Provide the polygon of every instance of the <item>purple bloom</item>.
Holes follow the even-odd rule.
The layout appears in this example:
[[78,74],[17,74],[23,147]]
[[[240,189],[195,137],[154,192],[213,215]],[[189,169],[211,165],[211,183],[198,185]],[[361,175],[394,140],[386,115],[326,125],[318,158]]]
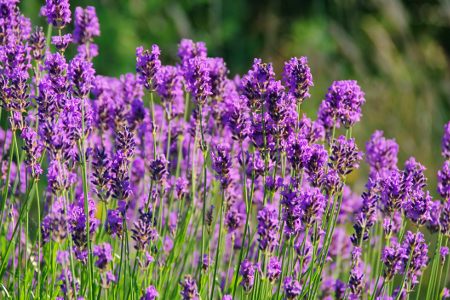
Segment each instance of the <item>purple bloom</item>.
[[361,295],[364,285],[363,281],[364,275],[363,271],[359,265],[360,264],[355,264],[352,268],[350,272],[349,284],[348,285],[350,292],[349,299],[360,299]]
[[428,191],[426,194],[415,194],[406,200],[404,204],[404,208],[406,216],[413,222],[419,225],[425,224],[430,218],[430,211],[432,204],[432,199]]
[[324,168],[327,162],[328,154],[323,145],[319,144],[313,144],[310,148],[310,153],[308,159],[305,163],[305,170],[310,182],[314,186],[318,186],[320,182],[320,178],[323,176]]
[[194,100],[197,104],[201,106],[205,104],[208,98],[208,97],[212,96],[212,90],[210,73],[207,59],[202,57],[195,57],[184,62],[183,67],[183,74],[186,84],[186,88],[191,94]]
[[364,97],[364,93],[355,80],[343,80],[341,81],[334,81],[332,85],[329,87],[328,92],[325,98],[322,102],[319,109],[318,117],[326,128],[331,129],[333,126],[338,127],[343,126],[347,128],[351,127],[361,119],[361,108],[365,101]]
[[286,277],[283,282],[283,286],[285,293],[287,299],[294,299],[298,297],[301,293],[302,291],[302,287],[298,281],[293,279],[291,278],[293,277]]
[[263,209],[259,211],[257,216],[258,224],[258,236],[259,248],[263,251],[272,252],[278,244],[278,232],[279,228],[278,215],[278,211],[276,207],[268,203]]
[[225,216],[225,225],[229,233],[233,233],[236,230],[241,226],[242,219],[241,215],[235,207],[231,207],[228,211]]
[[441,170],[438,171],[438,181],[437,190],[440,195],[445,199],[450,199],[450,160],[446,160]]
[[105,225],[105,229],[107,232],[113,236],[117,236],[121,237],[122,236],[123,228],[123,217],[120,211],[116,209],[117,210],[108,210]]
[[165,106],[168,114],[170,112],[170,119],[174,116],[183,114],[184,110],[182,82],[182,78],[179,74],[178,68],[171,66],[162,66],[158,71],[155,76],[156,84],[155,82],[156,91],[161,98],[161,100]]
[[313,86],[313,80],[310,69],[308,63],[307,57],[299,57],[301,58],[294,57],[284,64],[284,69],[283,76],[284,82],[288,89],[289,95],[296,99],[297,103],[302,103],[305,99],[310,97],[309,90],[310,87]]
[[326,204],[326,200],[322,193],[321,193],[319,188],[313,188],[309,189],[302,189],[299,194],[300,202],[300,207],[302,211],[301,215],[301,219],[304,226],[310,226],[314,225],[317,221],[321,219]]
[[168,162],[163,154],[162,154],[156,157],[156,159],[151,161],[150,164],[150,172],[152,180],[156,182],[161,182],[161,181],[166,179],[168,172],[167,167],[169,162]]
[[92,62],[87,61],[82,57],[78,55],[74,57],[74,59],[70,62],[68,70],[68,76],[72,84],[72,91],[74,95],[81,98],[85,98],[88,96],[93,84],[95,73]]
[[381,182],[381,199],[382,209],[385,213],[390,214],[394,212],[399,210],[403,205],[403,194],[401,186],[403,178],[402,173],[398,169],[394,169],[389,172],[387,172],[385,178]]
[[404,263],[405,257],[407,260],[406,252],[404,248],[398,243],[394,240],[391,245],[392,246],[387,246],[383,249],[381,257],[381,261],[385,264],[384,273],[385,281],[389,281],[393,279],[394,275],[399,274],[402,272],[405,266]]
[[254,266],[248,259],[245,259],[241,264],[239,273],[242,277],[241,285],[242,285],[244,289],[248,294],[252,288],[254,284],[255,267]]
[[192,40],[186,39],[182,39],[178,47],[178,55],[182,61],[183,62],[187,61],[190,59],[197,57],[202,57],[206,58],[207,54],[207,51],[206,46],[204,42],[193,42]]
[[73,34],[73,39],[75,43],[80,44],[85,44],[93,41],[93,37],[100,35],[100,28],[98,19],[96,13],[95,7],[91,6],[88,6],[84,9],[78,6],[75,10],[75,28]]
[[376,206],[380,197],[377,192],[377,187],[376,182],[369,178],[369,181],[366,185],[367,190],[363,193],[361,197],[363,201],[363,204],[360,210],[356,215],[355,220],[353,226],[355,233],[351,236],[351,240],[354,245],[358,245],[361,241],[369,240],[369,235],[370,229],[374,224],[376,220],[377,214]]
[[62,52],[64,52],[72,41],[72,35],[70,34],[65,34],[67,35],[57,36],[53,36],[51,40],[53,45],[55,45],[56,49]]
[[[423,234],[419,232],[415,234],[407,230],[402,246],[405,250],[405,254],[404,263],[407,268],[407,277],[411,282],[414,285],[418,283],[418,277],[420,277],[423,268],[425,268],[428,262],[428,247]],[[409,265],[408,265],[407,261],[410,261]]]
[[246,75],[242,78],[241,83],[242,94],[247,100],[248,105],[252,111],[259,111],[262,107],[263,103],[262,102],[264,94],[268,87],[270,83],[275,80],[275,74],[271,63],[263,63],[261,59],[255,58],[252,67]]
[[445,159],[449,160],[450,158],[450,120],[444,127],[444,133],[442,139],[442,155]]
[[272,283],[278,279],[281,273],[281,263],[277,257],[275,256],[274,256],[270,258],[267,268],[267,277],[269,280]]
[[287,158],[293,168],[296,172],[300,172],[305,166],[308,162],[310,158],[311,154],[311,150],[309,146],[308,140],[306,140],[303,136],[294,133],[290,135],[288,141],[287,139],[286,154]]
[[225,123],[228,127],[232,134],[233,139],[240,141],[243,141],[250,133],[250,126],[249,111],[244,99],[238,95],[234,95],[233,98],[229,99],[225,109],[227,109],[223,117]]
[[31,176],[34,178],[38,178],[43,171],[40,165],[40,159],[42,152],[43,147],[39,138],[36,132],[32,128],[27,126],[23,130],[21,136],[24,140],[24,144],[23,149],[25,150],[26,156],[25,162],[29,168],[31,172]]
[[41,15],[47,17],[47,22],[58,28],[62,28],[71,22],[71,14],[69,2],[68,0],[46,0],[46,4],[41,9]]
[[332,149],[330,159],[334,168],[339,174],[343,175],[347,175],[353,171],[354,169],[359,167],[359,162],[362,158],[362,153],[359,151],[354,139],[347,139],[343,136],[341,136],[332,143]]
[[30,49],[33,59],[41,61],[43,59],[45,52],[46,42],[45,35],[43,31],[42,27],[36,27],[30,37]]
[[154,286],[150,285],[146,290],[144,294],[140,299],[141,300],[155,300],[158,296],[159,298],[159,294]]
[[73,289],[74,286],[77,291],[79,290],[79,280],[73,276],[73,275],[69,269],[63,268],[62,272],[58,278],[58,282],[60,282],[60,287],[62,292],[67,295],[75,295],[76,290],[75,292]]
[[423,194],[422,190],[426,185],[427,178],[425,177],[424,172],[426,168],[423,165],[416,161],[414,157],[410,157],[405,163],[403,175],[402,188],[405,197],[411,197],[417,195]]
[[445,247],[441,247],[439,252],[440,254],[440,258],[441,256],[442,263],[445,263],[446,258],[449,254],[449,248],[444,246]]
[[94,247],[93,251],[93,255],[97,257],[97,261],[95,263],[96,266],[100,269],[104,271],[107,267],[107,264],[113,260],[112,251],[111,245],[107,243],[102,244]]
[[131,229],[132,235],[132,239],[136,242],[135,246],[134,246],[136,250],[144,250],[148,244],[155,241],[158,237],[158,231],[154,228],[152,223],[153,217],[151,212],[144,212],[140,209],[140,215],[138,220],[134,223],[134,227],[135,228]]
[[224,144],[219,144],[214,147],[215,149],[211,153],[212,164],[212,168],[216,173],[216,177],[221,183],[222,188],[225,189],[228,187],[231,182],[230,173],[231,166],[232,164],[230,150],[228,145]]
[[191,275],[185,275],[184,279],[180,284],[182,288],[180,293],[182,297],[183,300],[197,300],[199,299],[199,295],[197,285],[195,281],[192,277]]
[[142,47],[138,47],[136,50],[136,72],[138,75],[139,82],[148,90],[154,90],[157,83],[156,76],[155,76],[161,67],[161,62],[159,58],[160,54],[160,50],[157,44],[153,45],[151,50],[146,50]]
[[225,87],[226,80],[226,76],[228,72],[228,70],[224,61],[222,58],[207,58],[206,62],[208,66],[211,88],[211,97],[218,97],[223,95]]
[[376,174],[384,175],[391,170],[396,169],[397,163],[398,158],[397,157],[399,149],[398,145],[394,139],[386,139],[383,135],[383,131],[375,131],[372,135],[370,140],[366,144],[366,160],[370,166],[372,177]]

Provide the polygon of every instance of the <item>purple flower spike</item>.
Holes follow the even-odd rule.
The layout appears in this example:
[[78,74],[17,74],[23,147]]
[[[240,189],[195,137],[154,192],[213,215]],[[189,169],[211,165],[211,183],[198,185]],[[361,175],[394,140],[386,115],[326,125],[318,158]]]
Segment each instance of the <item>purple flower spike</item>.
[[443,166],[441,170],[438,171],[438,183],[437,190],[438,192],[441,196],[442,197],[447,200],[450,199],[450,160],[446,160],[448,161],[445,161]]
[[195,281],[192,277],[191,275],[186,275],[183,280],[180,284],[182,288],[180,292],[183,300],[197,300],[199,299],[199,295],[197,285]]
[[295,299],[300,295],[302,291],[302,287],[298,281],[291,278],[291,277],[287,277],[284,279],[283,286],[285,293],[287,299]]
[[361,108],[365,101],[364,93],[355,80],[344,80],[342,81],[334,81],[328,90],[328,92],[325,98],[322,102],[319,109],[318,116],[324,126],[329,129],[333,128],[333,126],[338,127],[343,126],[347,128],[351,127],[360,120],[362,113]]
[[138,47],[136,50],[136,71],[138,75],[139,81],[146,89],[150,90],[154,90],[157,83],[156,77],[155,76],[161,67],[161,62],[159,58],[160,54],[160,50],[158,45],[153,45],[151,50],[146,50],[142,47]]
[[41,8],[41,15],[47,17],[47,22],[58,28],[62,28],[71,22],[71,13],[70,9],[69,0],[46,0],[46,4]]
[[359,167],[359,162],[362,158],[362,152],[360,152],[353,138],[347,140],[344,136],[340,136],[339,138],[334,141],[332,145],[332,149],[330,159],[332,162],[334,168],[339,174],[343,175],[347,175],[355,169]]
[[296,99],[297,103],[302,103],[305,99],[310,97],[309,90],[310,87],[313,86],[313,80],[309,66],[307,57],[299,57],[301,58],[294,57],[284,64],[284,69],[283,76],[284,82],[288,89],[288,93],[295,99]]
[[78,6],[75,11],[75,28],[73,34],[73,39],[75,43],[80,44],[85,44],[93,41],[93,38],[100,35],[100,28],[98,19],[96,13],[95,7],[91,6],[88,6],[84,9]]
[[159,295],[159,294],[154,286],[150,285],[145,291],[144,295],[139,299],[141,300],[155,300]]
[[372,135],[370,139],[366,144],[366,160],[370,166],[371,170],[371,176],[378,174],[383,177],[385,177],[389,171],[397,168],[397,157],[399,149],[398,145],[394,139],[386,139],[383,135],[383,131],[375,131]]
[[442,155],[445,159],[450,160],[450,120],[444,127],[444,133],[442,139]]
[[111,245],[107,243],[102,244],[94,247],[93,251],[93,255],[97,257],[97,261],[95,263],[96,266],[100,269],[104,271],[107,267],[108,263],[109,263],[113,260],[112,251]]
[[274,282],[278,279],[281,273],[281,263],[279,259],[275,256],[274,256],[270,258],[269,263],[267,267],[267,277],[269,280],[269,281],[273,283]]
[[182,39],[178,47],[178,55],[182,61],[183,62],[187,61],[195,57],[201,57],[206,58],[207,56],[207,49],[205,43],[201,42],[193,42],[192,40],[186,39]]
[[406,267],[409,259],[410,261],[409,267],[406,271],[408,280],[414,285],[418,283],[418,279],[422,273],[422,269],[425,268],[428,262],[428,247],[423,234],[419,232],[415,234],[409,231],[408,231],[405,236],[402,246],[405,250],[405,256],[404,263]]
[[184,62],[183,67],[183,74],[186,84],[186,88],[191,94],[194,100],[197,104],[201,106],[205,104],[208,98],[208,97],[212,96],[212,89],[210,73],[208,62],[206,58],[200,57],[195,57]]
[[269,204],[259,211],[257,218],[258,222],[258,234],[259,248],[263,251],[272,252],[278,244],[278,232],[279,228],[278,215],[278,209],[274,206]]
[[212,166],[213,169],[216,173],[216,177],[221,183],[222,189],[226,189],[229,185],[231,183],[230,174],[229,174],[232,162],[231,161],[231,156],[229,147],[225,144],[219,144],[215,146],[215,150],[211,152]]
[[246,292],[250,292],[254,284],[254,280],[255,268],[253,264],[247,259],[246,259],[241,263],[240,270],[240,275],[242,276],[242,280],[241,284]]

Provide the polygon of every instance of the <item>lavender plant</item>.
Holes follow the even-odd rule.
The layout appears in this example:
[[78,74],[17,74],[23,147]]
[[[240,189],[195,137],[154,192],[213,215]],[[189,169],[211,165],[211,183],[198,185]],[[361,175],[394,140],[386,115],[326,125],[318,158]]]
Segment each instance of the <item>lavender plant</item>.
[[[361,120],[365,94],[355,80],[333,81],[320,106],[315,121],[301,111],[310,96],[313,81],[307,57],[293,58],[286,62],[281,80],[277,80],[272,64],[256,59],[247,74],[231,79],[224,59],[208,57],[205,43],[181,40],[178,52],[181,61],[172,66],[162,64],[159,46],[136,48],[136,73],[113,78],[96,74],[92,61],[100,52],[94,42],[101,32],[94,7],[75,8],[73,33],[66,30],[72,20],[71,9],[67,0],[47,0],[41,11],[49,26],[32,30],[29,19],[22,15],[16,0],[0,0],[1,161],[0,242],[0,296],[5,299],[394,299],[448,299],[450,215],[450,123],[445,125],[442,143],[443,168],[438,172],[438,200],[433,200],[424,173],[425,167],[411,157],[402,168],[398,166],[398,144],[377,130],[366,144],[365,158],[370,170],[365,189],[360,195],[348,184],[347,177],[362,164],[363,154],[352,135],[352,129]],[[65,53],[70,46],[77,51],[72,58]]]

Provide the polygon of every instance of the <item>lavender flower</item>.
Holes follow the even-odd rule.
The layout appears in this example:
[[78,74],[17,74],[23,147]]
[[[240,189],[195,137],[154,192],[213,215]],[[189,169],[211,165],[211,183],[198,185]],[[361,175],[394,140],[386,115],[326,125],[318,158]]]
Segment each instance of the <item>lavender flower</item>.
[[446,160],[448,161],[445,161],[443,166],[441,170],[438,171],[438,181],[437,190],[440,195],[445,199],[450,199],[450,160]]
[[56,49],[62,52],[64,52],[72,41],[72,35],[70,34],[65,34],[67,35],[57,36],[53,36],[51,40],[53,45],[55,45]]
[[93,37],[100,35],[100,28],[98,19],[96,13],[95,7],[91,6],[88,6],[84,9],[78,6],[75,10],[75,28],[73,34],[73,39],[75,43],[80,44],[85,44],[93,41]]
[[343,136],[341,136],[333,142],[332,147],[330,159],[332,163],[333,167],[339,174],[343,175],[347,175],[353,171],[354,169],[359,167],[359,162],[362,158],[362,153],[359,151],[354,139],[347,139]]
[[91,90],[93,81],[94,81],[95,71],[91,62],[87,61],[80,56],[75,56],[75,58],[70,62],[68,70],[68,76],[72,84],[72,91],[75,96],[82,98],[86,98]]
[[319,185],[321,177],[323,176],[324,168],[326,164],[328,156],[327,152],[323,145],[317,144],[313,144],[310,148],[310,153],[307,160],[305,164],[305,170],[311,184],[315,187]]
[[161,67],[161,61],[159,60],[160,52],[158,45],[152,45],[152,50],[146,50],[142,47],[138,47],[136,50],[136,72],[138,75],[139,82],[148,90],[154,90],[157,82],[155,76]]
[[153,217],[151,212],[145,212],[142,210],[139,211],[140,214],[139,219],[134,223],[134,227],[135,228],[131,229],[132,234],[132,238],[136,243],[134,247],[138,251],[146,249],[147,245],[152,242],[156,241],[158,237],[158,232],[153,226],[152,221]]
[[295,280],[290,277],[286,277],[283,282],[283,286],[285,293],[287,299],[294,299],[298,297],[301,293],[302,292],[302,288],[300,284],[297,280]]
[[123,228],[123,217],[120,211],[116,209],[117,210],[108,210],[105,225],[105,229],[107,232],[113,236],[117,236],[121,237],[122,236]]
[[252,111],[257,111],[261,110],[263,104],[262,101],[264,95],[270,83],[275,80],[275,75],[272,64],[268,63],[263,63],[261,59],[255,58],[251,70],[241,79],[241,87],[243,96],[247,99],[248,106],[250,107]]
[[444,133],[442,139],[442,156],[447,160],[449,160],[450,158],[450,120],[444,127]]
[[151,161],[150,164],[150,172],[152,180],[156,182],[160,182],[163,180],[165,180],[168,174],[167,165],[169,163],[166,159],[164,155],[160,154],[156,159]]
[[216,177],[220,182],[223,189],[227,188],[231,182],[230,174],[229,174],[232,162],[231,161],[230,149],[227,145],[223,144],[219,144],[214,147],[214,151],[211,152],[212,166],[213,169],[216,173]]
[[279,228],[278,219],[278,211],[276,207],[269,204],[259,211],[257,218],[258,222],[258,236],[259,248],[263,251],[272,252],[278,244],[278,232]]
[[300,207],[302,211],[301,215],[301,219],[304,226],[310,226],[314,225],[317,221],[321,219],[326,203],[326,199],[325,198],[318,188],[312,188],[310,189],[302,189],[299,194],[300,202]]
[[178,47],[178,55],[182,61],[183,62],[187,61],[190,59],[197,57],[202,57],[206,58],[207,54],[207,50],[204,42],[193,42],[192,40],[186,39],[182,39]]
[[370,140],[366,144],[366,160],[370,166],[372,176],[379,174],[383,176],[391,170],[396,169],[397,162],[398,158],[397,157],[399,149],[398,145],[394,139],[386,139],[383,135],[383,131],[376,130],[372,135]]
[[23,149],[25,150],[26,156],[25,162],[29,168],[31,172],[31,176],[36,179],[41,175],[43,171],[40,165],[40,161],[39,160],[41,156],[42,152],[42,146],[38,137],[37,133],[30,127],[25,127],[22,132],[21,136],[24,140],[24,144]]
[[145,291],[144,295],[139,299],[141,300],[154,300],[159,297],[159,294],[154,286],[150,285]]
[[270,258],[267,268],[267,277],[271,283],[275,282],[279,277],[281,273],[281,263],[277,257],[275,256],[274,256]]
[[206,59],[202,57],[195,57],[186,61],[183,66],[183,74],[186,84],[186,88],[191,94],[194,100],[197,104],[201,106],[205,104],[208,98],[208,97],[212,96],[212,89],[210,73],[208,64]]
[[308,63],[307,57],[299,57],[301,58],[294,57],[285,63],[284,67],[283,78],[286,86],[287,86],[289,94],[295,99],[296,99],[297,103],[302,103],[305,99],[310,97],[309,90],[310,87],[313,86],[313,80],[310,69]]
[[428,247],[425,241],[424,236],[421,232],[415,234],[407,230],[402,246],[405,250],[405,257],[404,262],[406,266],[407,277],[410,282],[414,285],[418,283],[418,278],[421,275],[422,269],[426,267],[428,260]]
[[62,28],[71,22],[71,14],[69,2],[68,0],[46,0],[46,4],[41,9],[41,15],[47,17],[47,22],[58,28]]
[[236,230],[241,226],[242,219],[241,215],[235,207],[231,207],[228,211],[225,216],[225,225],[229,233],[233,233]]
[[449,248],[444,246],[439,249],[439,252],[442,264],[444,264],[447,256],[449,255]]
[[97,261],[95,263],[96,266],[103,271],[107,268],[107,264],[113,260],[112,254],[112,250],[111,245],[107,243],[102,244],[94,247],[93,251],[93,255],[97,257]]
[[392,280],[395,275],[399,274],[403,271],[405,267],[404,262],[408,257],[406,254],[406,250],[398,243],[394,240],[391,245],[392,246],[387,246],[383,249],[381,257],[381,261],[385,264],[384,272],[384,276],[386,281]]
[[326,128],[331,129],[333,126],[338,127],[343,126],[347,128],[351,127],[361,119],[361,108],[365,101],[364,94],[355,80],[344,80],[342,81],[334,81],[332,85],[329,87],[328,92],[319,109],[318,117]]
[[199,295],[197,285],[195,281],[192,277],[191,275],[185,275],[184,279],[180,284],[182,288],[180,292],[183,300],[197,300],[199,299]]
[[45,52],[45,48],[46,44],[45,35],[43,31],[42,27],[36,27],[30,37],[30,49],[32,57],[36,60],[39,61],[43,59]]
[[240,274],[242,277],[241,285],[242,285],[246,293],[250,292],[254,284],[254,280],[255,268],[253,264],[247,259],[246,259],[241,263],[240,270]]

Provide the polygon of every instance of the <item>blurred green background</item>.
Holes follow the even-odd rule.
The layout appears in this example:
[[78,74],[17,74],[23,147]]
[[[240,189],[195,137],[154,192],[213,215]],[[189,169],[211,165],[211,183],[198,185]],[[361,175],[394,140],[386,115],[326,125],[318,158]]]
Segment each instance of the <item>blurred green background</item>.
[[[258,0],[240,1],[206,0],[176,1],[166,0],[100,0],[96,1],[71,1],[71,7],[91,5],[96,7],[100,22],[102,35],[96,41],[100,48],[100,56],[94,60],[98,74],[117,76],[122,73],[135,71],[135,46],[157,44],[161,47],[164,63],[176,62],[177,43],[183,37],[206,41],[210,56],[221,56],[225,58],[232,75],[246,73],[254,57],[260,57],[267,61],[273,61],[279,75],[284,62],[293,56],[308,56],[315,83],[311,98],[305,106],[310,117],[315,117],[315,111],[332,81],[342,79],[357,79],[366,94],[367,102],[364,107],[364,117],[354,132],[361,149],[372,132],[376,129],[384,130],[387,137],[395,137],[400,145],[400,167],[408,156],[413,155],[428,167],[427,174],[430,179],[430,189],[435,190],[436,172],[443,162],[440,156],[440,141],[444,123],[450,119],[450,0],[421,1],[417,0],[341,0],[298,1]],[[32,18],[34,24],[45,25],[44,20],[38,16],[39,7],[45,2],[28,0],[21,3],[24,14]]]

